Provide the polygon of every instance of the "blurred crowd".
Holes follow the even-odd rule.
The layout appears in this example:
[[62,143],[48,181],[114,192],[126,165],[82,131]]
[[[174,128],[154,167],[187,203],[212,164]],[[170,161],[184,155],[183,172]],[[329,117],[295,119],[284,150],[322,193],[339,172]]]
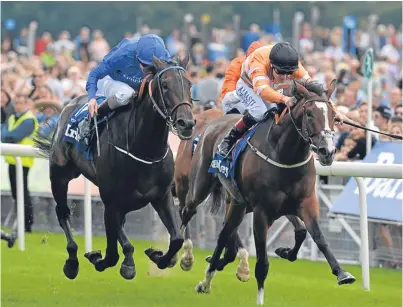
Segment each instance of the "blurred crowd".
[[[112,47],[104,37],[102,31],[83,27],[76,35],[64,30],[54,38],[50,32],[36,33],[33,54],[29,57],[28,38],[29,33],[36,30],[37,24],[33,22],[13,35],[3,34],[1,45],[1,106],[2,142],[19,143],[24,136],[11,134],[8,124],[10,116],[17,118],[25,110],[30,110],[41,134],[48,135],[52,133],[60,112],[65,104],[78,95],[86,93],[85,86],[88,73],[99,63]],[[356,37],[356,54],[343,53],[342,43],[343,35],[341,27],[327,28],[317,27],[313,28],[309,23],[303,23],[301,30],[299,44],[301,59],[310,76],[327,86],[333,78],[337,80],[337,87],[332,97],[341,112],[357,123],[366,126],[368,118],[368,100],[367,93],[368,81],[361,73],[362,56],[373,40],[365,30],[358,30]],[[230,24],[222,29],[212,28],[209,43],[203,43],[201,30],[192,24],[185,35],[181,29],[173,29],[170,35],[164,38],[168,49],[172,55],[184,56],[189,49],[192,61],[188,68],[188,76],[192,82],[192,97],[196,99],[194,113],[213,107],[221,107],[219,99],[221,87],[226,69],[231,59],[243,55],[251,42],[258,39],[270,44],[283,39],[281,33],[267,33],[255,24],[250,25],[249,29],[242,34],[240,48],[237,42],[237,35]],[[373,129],[402,136],[402,29],[380,24],[377,29],[373,78],[372,112],[371,125]],[[366,131],[345,125],[338,127],[336,140],[337,148],[336,161],[362,160],[366,154]],[[152,31],[147,25],[143,25],[138,33],[124,33],[121,38],[139,37]],[[373,143],[392,139],[373,134]],[[25,133],[33,133],[27,127]]]
[[[73,37],[68,31],[63,31],[55,38],[47,31],[35,37],[34,54],[28,57],[28,31],[38,26],[32,22],[27,28],[22,28],[16,37],[4,36],[2,40],[1,59],[1,82],[2,124],[13,111],[13,104],[17,97],[26,100],[39,122],[40,130],[47,123],[44,133],[48,134],[57,117],[57,109],[62,109],[67,102],[76,96],[85,93],[86,76],[103,58],[111,48],[100,30],[94,30],[84,27]],[[342,52],[342,28],[338,27],[331,29],[317,27],[313,30],[309,23],[303,23],[301,30],[299,46],[302,62],[312,77],[326,85],[333,79],[337,79],[337,88],[333,96],[333,100],[342,112],[354,121],[365,125],[367,121],[367,79],[362,76],[360,59],[372,40],[365,31],[358,31],[355,44],[357,51],[354,55]],[[213,28],[207,45],[202,43],[200,30],[193,23],[188,30],[189,39],[178,29],[174,29],[169,36],[165,37],[167,47],[171,54],[182,56],[191,48],[191,64],[188,68],[189,77],[193,83],[192,96],[198,101],[194,112],[213,106],[221,107],[218,99],[226,69],[231,59],[244,54],[249,41],[259,39],[269,43],[274,43],[282,39],[281,33],[273,34],[264,32],[258,25],[252,24],[241,39],[241,48],[237,48],[235,33],[230,24],[222,29]],[[401,49],[402,43],[402,33],[392,25],[379,24],[377,30],[377,44],[375,50],[376,59],[373,77],[373,108],[372,113],[373,129],[401,135],[402,109]],[[365,155],[365,132],[345,125],[339,128],[337,142],[337,160],[347,160],[362,159]],[[143,25],[138,33],[124,33],[123,37],[137,37],[152,31],[147,25]],[[374,142],[387,138],[374,136]],[[58,106],[56,110],[50,104]]]

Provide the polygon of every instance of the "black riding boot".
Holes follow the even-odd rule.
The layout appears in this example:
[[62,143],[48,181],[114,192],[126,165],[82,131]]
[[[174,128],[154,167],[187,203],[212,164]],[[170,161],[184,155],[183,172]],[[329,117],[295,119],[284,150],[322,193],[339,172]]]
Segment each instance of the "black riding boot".
[[243,136],[245,132],[253,126],[256,122],[257,121],[248,114],[246,114],[241,118],[227,134],[224,138],[223,140],[218,147],[219,149],[219,154],[230,159],[230,157],[226,157],[236,142],[238,140]]

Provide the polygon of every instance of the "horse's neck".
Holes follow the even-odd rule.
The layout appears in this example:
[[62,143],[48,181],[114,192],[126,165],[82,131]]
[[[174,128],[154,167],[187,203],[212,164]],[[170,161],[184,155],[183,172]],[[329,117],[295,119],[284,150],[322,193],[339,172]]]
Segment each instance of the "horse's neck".
[[[299,163],[307,159],[310,154],[310,146],[305,142],[296,129],[289,115],[286,115],[280,125],[273,123],[273,126],[268,136],[269,144],[273,144],[271,150],[274,152],[270,155],[278,163],[290,165]],[[294,117],[297,112],[293,112],[293,116],[295,123],[298,128],[301,128],[302,118]]]
[[153,109],[153,105],[148,96],[141,102],[139,107],[135,110],[135,114],[131,119],[129,134],[129,149],[133,154],[144,155],[150,158],[159,158],[165,154],[168,141],[169,128],[164,120],[158,112]]

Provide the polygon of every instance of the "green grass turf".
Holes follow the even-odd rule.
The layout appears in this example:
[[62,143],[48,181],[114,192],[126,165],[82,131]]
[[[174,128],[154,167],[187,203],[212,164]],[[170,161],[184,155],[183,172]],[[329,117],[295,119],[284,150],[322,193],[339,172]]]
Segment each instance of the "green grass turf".
[[[123,258],[122,254],[117,266],[100,273],[84,257],[84,238],[78,236],[80,269],[79,274],[75,280],[68,280],[61,271],[67,255],[64,235],[52,233],[46,235],[46,243],[41,243],[44,233],[35,233],[26,235],[26,249],[23,253],[19,251],[16,244],[13,249],[8,249],[5,242],[1,241],[1,302],[3,307],[20,306],[38,306],[42,307],[65,306],[134,306],[138,307],[159,306],[217,306],[221,307],[256,306],[256,283],[254,277],[255,258],[250,257],[251,279],[246,283],[241,283],[235,276],[236,263],[228,266],[224,272],[218,272],[213,281],[211,294],[197,294],[194,289],[197,283],[203,279],[206,263],[204,259],[210,251],[195,250],[196,261],[192,271],[183,272],[178,264],[175,268],[165,271],[163,276],[149,275],[150,262],[143,252],[147,247],[161,245],[160,243],[131,240],[135,247],[136,278],[130,281],[124,280],[119,273],[119,268]],[[273,307],[289,307],[293,306],[322,307],[338,306],[342,307],[373,306],[392,307],[402,306],[402,272],[385,269],[371,269],[371,292],[362,290],[361,270],[359,266],[343,266],[357,278],[356,284],[350,285],[338,286],[336,279],[331,273],[327,263],[299,260],[294,263],[275,258],[270,258],[270,272],[265,284],[265,305]],[[94,237],[93,248],[102,250],[104,254],[106,240],[102,237]]]

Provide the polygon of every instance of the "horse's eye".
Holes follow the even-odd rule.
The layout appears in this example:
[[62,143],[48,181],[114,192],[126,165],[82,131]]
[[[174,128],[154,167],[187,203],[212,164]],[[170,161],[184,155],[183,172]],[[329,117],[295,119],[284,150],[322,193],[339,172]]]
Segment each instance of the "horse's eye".
[[311,110],[307,110],[307,116],[310,118],[314,117],[313,116],[313,112]]
[[162,81],[162,83],[161,84],[164,89],[168,89],[168,83],[166,81]]

